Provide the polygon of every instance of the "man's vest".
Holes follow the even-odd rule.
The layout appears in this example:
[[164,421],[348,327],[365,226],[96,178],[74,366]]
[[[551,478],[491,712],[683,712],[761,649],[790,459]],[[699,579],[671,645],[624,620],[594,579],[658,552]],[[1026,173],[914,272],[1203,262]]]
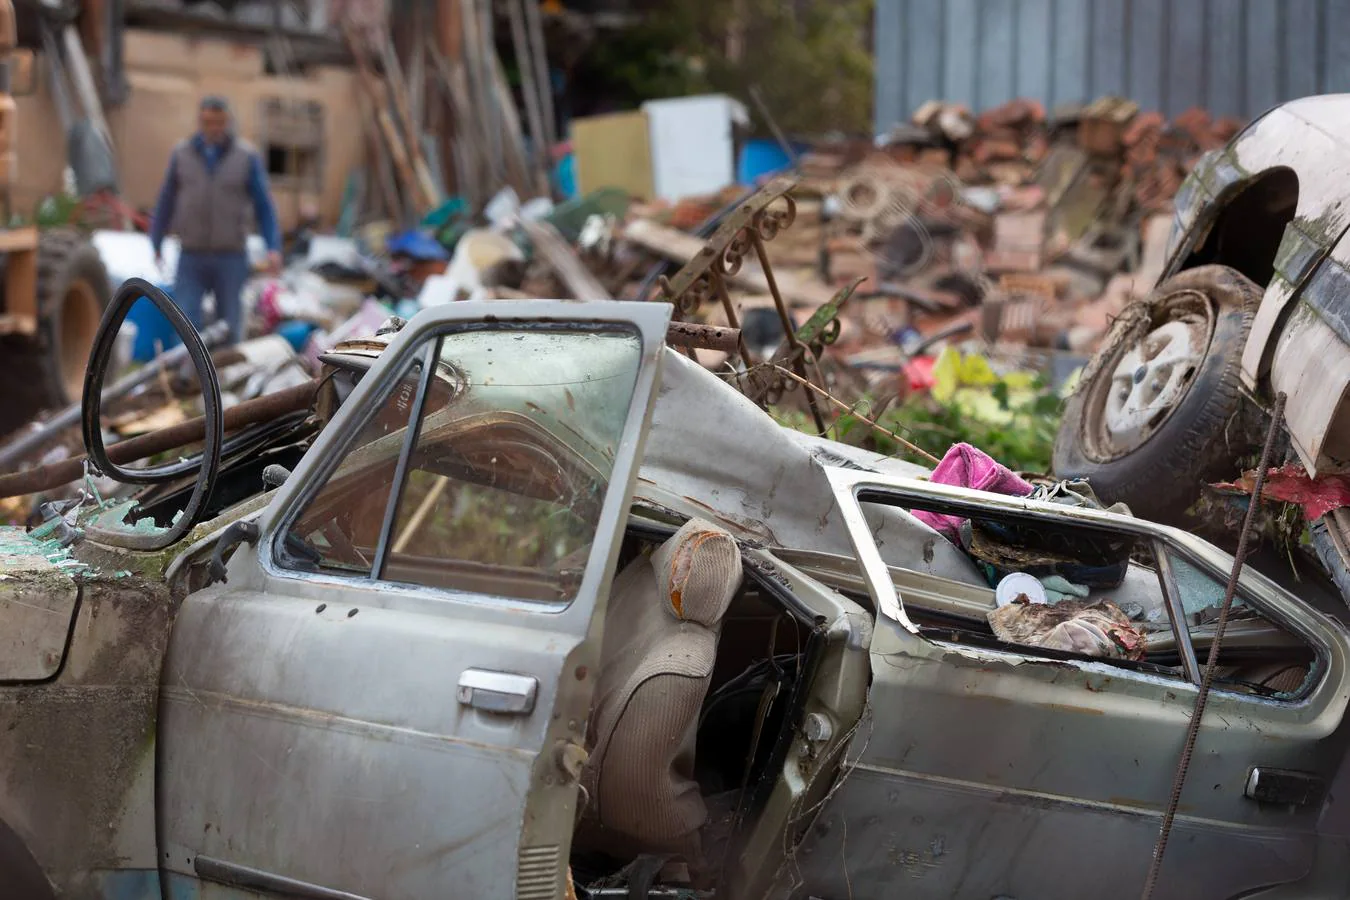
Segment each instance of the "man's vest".
[[255,152],[251,146],[237,138],[233,138],[212,170],[191,140],[182,141],[173,151],[177,189],[169,230],[178,236],[183,252],[243,252],[253,219],[252,200],[248,188],[250,165]]

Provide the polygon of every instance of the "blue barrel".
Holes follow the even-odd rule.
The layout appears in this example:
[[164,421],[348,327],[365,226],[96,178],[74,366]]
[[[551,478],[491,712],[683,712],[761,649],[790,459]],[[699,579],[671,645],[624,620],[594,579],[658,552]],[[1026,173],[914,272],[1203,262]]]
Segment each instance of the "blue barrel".
[[[793,162],[777,141],[769,139],[751,139],[744,143],[740,152],[737,169],[737,180],[741,186],[752,187],[763,177],[776,174],[789,168]],[[797,153],[803,152],[803,146],[793,146]]]
[[[158,352],[180,345],[181,340],[170,322],[148,298],[142,297],[133,304],[127,316],[127,320],[133,323],[137,329],[132,353],[134,361],[145,362],[154,359]],[[159,286],[172,296],[171,290],[165,284]]]

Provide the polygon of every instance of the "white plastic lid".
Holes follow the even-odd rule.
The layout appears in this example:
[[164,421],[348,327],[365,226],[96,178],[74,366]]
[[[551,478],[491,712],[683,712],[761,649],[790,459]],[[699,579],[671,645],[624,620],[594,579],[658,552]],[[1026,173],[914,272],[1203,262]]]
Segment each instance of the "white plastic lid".
[[996,603],[999,608],[1011,603],[1024,594],[1031,603],[1046,604],[1048,600],[1044,587],[1039,580],[1030,574],[1019,572],[1007,574],[996,586]]

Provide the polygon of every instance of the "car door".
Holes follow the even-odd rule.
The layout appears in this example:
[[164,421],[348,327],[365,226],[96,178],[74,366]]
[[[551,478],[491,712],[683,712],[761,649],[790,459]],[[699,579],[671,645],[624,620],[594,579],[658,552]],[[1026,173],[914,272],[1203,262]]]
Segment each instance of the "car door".
[[669,308],[663,304],[526,302],[458,303],[424,311],[404,325],[264,511],[256,544],[240,546],[228,562],[228,581],[188,595],[177,618],[163,674],[158,779],[158,836],[169,896],[358,898],[559,897],[577,804],[578,775],[607,597],[652,405]]
[[[881,896],[883,886],[907,897],[1059,899],[1137,895],[1142,888],[1174,777],[1207,648],[1195,652],[1226,583],[1227,556],[1191,535],[1128,517],[862,472],[829,471],[878,614],[872,645],[871,732],[855,741],[851,767],[800,853],[813,867],[806,880],[813,897]],[[1211,694],[1155,898],[1230,897],[1254,888],[1298,880],[1314,865],[1323,800],[1346,752],[1347,637],[1338,625],[1248,571],[1221,660],[1253,658]],[[886,566],[874,540],[867,512],[877,504],[962,516],[976,521],[1052,529],[1060,536],[1121,536],[1131,542],[1125,577],[1109,595],[1133,611],[1153,648],[1141,660],[1107,659],[969,638],[959,612],[974,603],[982,620],[994,609],[993,591]],[[1305,660],[1302,670],[1261,674],[1263,685],[1247,685],[1244,666],[1260,670],[1266,654]],[[1135,562],[1141,548],[1156,552],[1154,569]],[[959,539],[993,559],[966,530]]]

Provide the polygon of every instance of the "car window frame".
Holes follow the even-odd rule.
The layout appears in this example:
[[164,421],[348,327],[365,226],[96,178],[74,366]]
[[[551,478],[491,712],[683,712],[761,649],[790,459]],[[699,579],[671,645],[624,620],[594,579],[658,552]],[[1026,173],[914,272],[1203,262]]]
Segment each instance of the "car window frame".
[[[1182,674],[1172,675],[1139,671],[1107,659],[1091,659],[1125,675],[1165,679],[1198,687],[1204,663],[1195,652],[1180,593],[1166,553],[1173,552],[1225,585],[1229,576],[1189,544],[1195,539],[1173,528],[1102,509],[1075,507],[891,475],[827,467],[826,473],[834,490],[846,524],[857,545],[859,533],[868,538],[857,550],[869,589],[878,590],[877,611],[921,639],[944,645],[951,643],[928,636],[910,620],[864,516],[862,503],[882,505],[909,512],[904,500],[942,505],[941,511],[969,517],[1001,513],[1010,520],[1070,522],[1075,519],[1094,526],[1117,530],[1149,543],[1158,564],[1158,575],[1182,662]],[[1307,678],[1296,694],[1265,696],[1234,689],[1216,681],[1212,690],[1253,702],[1297,705],[1316,692],[1330,674],[1329,648],[1321,635],[1265,601],[1251,588],[1265,577],[1245,566],[1236,594],[1272,623],[1296,636],[1312,650],[1314,659]],[[1060,662],[1064,660],[1036,653],[1036,647],[1017,647],[998,651],[1034,661]]]
[[[575,307],[573,316],[497,316],[484,319],[464,318],[436,321],[414,330],[407,324],[406,347],[396,348],[393,341],[381,354],[396,353],[401,358],[385,368],[367,370],[345,402],[362,404],[362,414],[342,423],[343,433],[295,492],[286,497],[266,524],[258,559],[265,576],[345,588],[376,589],[405,596],[455,602],[481,607],[567,616],[583,593],[584,583],[574,596],[564,601],[547,601],[476,592],[381,578],[376,574],[386,560],[379,557],[365,576],[323,568],[309,570],[296,567],[284,545],[286,535],[309,505],[326,486],[381,407],[420,362],[418,390],[414,396],[380,530],[380,545],[386,547],[391,541],[398,501],[408,474],[406,462],[413,454],[422,429],[421,415],[432,376],[438,366],[442,339],[457,333],[490,330],[534,330],[581,333],[603,330],[629,334],[637,343],[634,387],[624,427],[616,442],[616,465],[607,486],[602,508],[609,506],[609,492],[616,486],[625,488],[614,476],[621,471],[617,463],[623,445],[632,440],[642,447],[645,411],[632,402],[641,391],[652,347],[651,323],[627,318],[618,307],[633,304],[604,303],[607,315]],[[634,480],[641,462],[640,453],[626,466],[628,483]],[[651,367],[653,399],[660,379],[659,365]],[[598,549],[594,541],[585,563],[588,573]],[[496,308],[519,307],[539,301],[491,304]],[[603,511],[595,530],[599,533],[606,527]],[[364,394],[360,391],[373,376],[374,380]]]

